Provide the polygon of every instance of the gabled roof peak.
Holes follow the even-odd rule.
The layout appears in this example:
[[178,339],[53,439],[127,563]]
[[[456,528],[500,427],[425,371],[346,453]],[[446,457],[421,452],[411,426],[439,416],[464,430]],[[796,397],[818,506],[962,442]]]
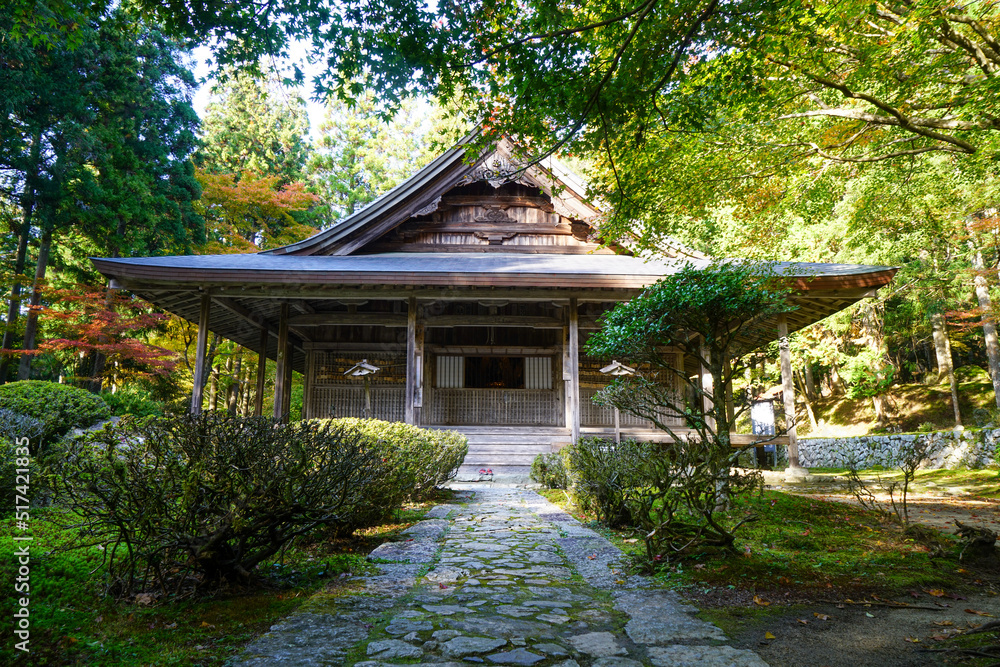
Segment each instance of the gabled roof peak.
[[507,138],[501,139],[492,150],[483,151],[475,160],[469,160],[468,148],[478,135],[474,132],[398,185],[334,226],[298,243],[265,251],[260,254],[279,255],[349,255],[381,237],[409,218],[432,214],[439,206],[442,195],[455,187],[469,183],[486,182],[496,189],[509,182],[518,182],[538,188],[551,199],[556,212],[568,218],[592,222],[601,212],[587,201],[585,182],[555,158],[549,157],[537,162],[520,162],[515,145]]

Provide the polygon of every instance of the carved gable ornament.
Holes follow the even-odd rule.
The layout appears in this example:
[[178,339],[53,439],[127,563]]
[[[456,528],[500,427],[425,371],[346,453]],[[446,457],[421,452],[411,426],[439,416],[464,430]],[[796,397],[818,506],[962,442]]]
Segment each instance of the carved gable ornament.
[[504,209],[499,207],[488,206],[484,212],[475,218],[475,222],[515,223],[516,221],[510,217],[508,215]]
[[511,162],[509,158],[499,152],[495,151],[486,157],[465,179],[469,182],[487,181],[495,189],[508,182],[519,182],[521,178],[520,170]]

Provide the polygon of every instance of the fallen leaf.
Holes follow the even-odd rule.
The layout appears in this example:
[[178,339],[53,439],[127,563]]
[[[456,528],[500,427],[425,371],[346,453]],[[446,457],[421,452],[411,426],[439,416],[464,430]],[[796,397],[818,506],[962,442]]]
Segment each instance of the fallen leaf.
[[936,634],[931,636],[931,638],[937,641],[944,641],[948,639],[947,635]]
[[621,579],[617,579],[615,583],[618,585],[623,585],[626,583],[625,580]]
[[705,568],[705,564],[699,563],[694,566],[694,569],[699,570],[700,570]]
[[993,615],[989,613],[981,611],[966,608],[968,609],[963,610],[967,613],[974,614],[979,616],[992,617]]
[[771,603],[767,601],[763,600],[759,597],[758,596],[754,596],[753,600],[755,604],[759,605],[760,606],[769,606]]
[[934,621],[933,624],[939,626],[945,627],[946,626],[953,626],[953,622],[949,620],[945,620],[943,621]]
[[830,616],[827,615],[822,613],[816,612],[814,612],[814,616],[820,620],[829,620]]
[[867,612],[865,613],[866,617],[870,618],[874,618],[874,615],[870,613]]
[[765,632],[765,639],[768,640],[772,640],[776,639],[776,636],[770,632]]
[[807,620],[801,619],[797,619],[798,623],[805,625],[806,625],[810,622]]
[[166,629],[175,629],[177,628],[177,624],[178,623],[174,622],[163,627]]
[[946,594],[944,590],[938,589],[934,589],[930,590],[924,590],[927,594],[933,597],[944,597]]
[[906,642],[915,643],[920,643],[920,639],[918,638],[910,637],[906,637],[905,640]]
[[210,628],[214,629],[216,626],[205,621],[201,621],[203,622],[200,625],[200,627],[205,628]]

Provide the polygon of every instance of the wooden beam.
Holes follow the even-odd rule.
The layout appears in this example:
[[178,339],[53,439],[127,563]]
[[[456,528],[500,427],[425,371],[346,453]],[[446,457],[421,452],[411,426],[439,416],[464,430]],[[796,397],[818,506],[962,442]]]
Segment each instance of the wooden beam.
[[[278,334],[270,324],[266,318],[245,308],[230,298],[215,296],[213,301],[239,318],[245,321],[255,327],[267,332],[271,336],[277,338]],[[293,347],[304,353],[304,341],[308,338],[300,334],[298,337],[292,335],[290,339]]]
[[297,315],[289,318],[289,324],[296,327],[309,326],[329,326],[333,325],[354,326],[363,326],[368,325],[394,327],[408,327],[407,314],[379,313],[320,312],[316,313]]
[[504,346],[505,347],[491,346],[433,345],[426,348],[428,352],[439,355],[464,356],[554,356],[560,353],[558,348],[542,347]]
[[[499,288],[488,286],[448,287],[431,288],[419,287],[408,289],[397,286],[373,286],[363,287],[337,284],[319,288],[313,285],[306,288],[283,285],[274,287],[243,285],[239,286],[223,285],[214,287],[213,292],[240,298],[329,300],[336,301],[340,299],[397,300],[413,296],[419,299],[436,300],[474,300],[482,298],[501,298],[511,301],[565,301],[575,297],[579,303],[626,301],[639,294],[642,290],[637,288],[596,287],[591,289],[542,287],[522,288]],[[187,286],[170,283],[138,280],[118,279],[120,287],[140,294],[161,291],[197,295],[199,287],[195,285]]]
[[789,443],[789,436],[775,436],[731,433],[730,436],[730,442],[733,447],[741,447],[753,445],[764,445],[768,444],[783,445],[787,446]]
[[462,326],[520,327],[529,327],[537,329],[561,329],[566,323],[562,320],[554,317],[534,316],[480,315],[439,315],[427,320],[424,325],[431,328]]
[[204,385],[204,373],[206,361],[208,332],[209,334],[211,297],[206,291],[201,297],[199,325],[196,343],[196,356],[192,396],[190,410],[192,415],[201,414]]
[[795,421],[795,406],[794,387],[790,356],[790,349],[788,335],[788,324],[785,316],[781,315],[778,319],[779,352],[783,394],[783,402],[787,429],[789,469],[800,469]]
[[289,305],[283,302],[280,306],[278,337],[278,344],[276,356],[276,362],[275,385],[273,407],[273,418],[278,419],[284,419],[284,395],[288,390],[286,383],[286,369],[290,364],[288,344],[288,327]]
[[258,350],[258,359],[256,379],[256,393],[254,405],[254,417],[260,417],[263,413],[263,404],[266,379],[267,351],[267,346],[269,339],[269,330],[265,327],[260,330],[260,340]]

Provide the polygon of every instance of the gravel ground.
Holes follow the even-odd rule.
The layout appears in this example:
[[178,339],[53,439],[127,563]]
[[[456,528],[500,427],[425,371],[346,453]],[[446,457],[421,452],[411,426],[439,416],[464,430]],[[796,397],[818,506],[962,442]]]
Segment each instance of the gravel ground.
[[[969,613],[964,609],[971,609],[1000,617],[1000,597],[985,595],[968,595],[966,600],[937,601],[928,596],[918,600],[909,600],[912,604],[934,609],[896,609],[879,606],[844,605],[843,609],[833,604],[800,605],[789,607],[787,613],[746,623],[738,632],[730,632],[733,647],[752,649],[772,667],[914,667],[928,665],[959,664],[958,656],[925,651],[941,647],[941,639],[957,629],[978,625],[993,619]],[[815,614],[827,615],[829,620],[821,620]],[[765,633],[773,634],[775,639],[767,639]],[[936,607],[947,603],[950,607]]]

